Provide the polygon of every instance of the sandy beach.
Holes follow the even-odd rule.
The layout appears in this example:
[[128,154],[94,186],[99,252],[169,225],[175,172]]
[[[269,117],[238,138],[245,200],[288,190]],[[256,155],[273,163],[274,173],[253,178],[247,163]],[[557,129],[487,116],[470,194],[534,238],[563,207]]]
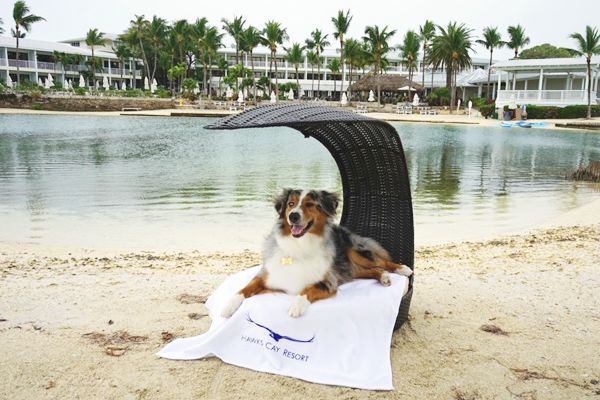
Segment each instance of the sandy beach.
[[227,275],[259,263],[259,255],[254,252],[223,254],[142,252],[118,254],[104,254],[91,250],[0,243],[0,340],[4,354],[0,361],[0,397],[15,399],[197,399],[280,398],[284,392],[287,398],[396,399],[559,399],[594,398],[600,394],[600,356],[596,350],[600,344],[600,277],[596,272],[600,258],[600,199],[547,223],[542,229],[482,242],[451,243],[430,247],[419,247],[416,256],[416,283],[410,322],[393,335],[392,361],[395,392],[375,392],[307,383],[300,380],[256,372],[228,365],[217,359],[180,362],[159,359],[153,354],[172,338],[197,335],[207,330],[211,322],[203,301]]

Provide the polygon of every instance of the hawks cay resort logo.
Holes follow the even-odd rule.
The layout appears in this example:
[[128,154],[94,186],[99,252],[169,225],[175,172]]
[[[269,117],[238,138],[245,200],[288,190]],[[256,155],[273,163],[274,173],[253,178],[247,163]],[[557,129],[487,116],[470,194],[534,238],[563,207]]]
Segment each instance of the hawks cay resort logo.
[[315,334],[309,339],[300,339],[281,334],[262,324],[255,322],[248,313],[245,318],[248,322],[268,332],[268,336],[273,340],[265,340],[245,335],[241,335],[241,341],[251,344],[255,344],[284,357],[290,359],[300,362],[308,362],[310,357],[306,354],[301,354],[295,351],[294,352],[284,347],[286,341],[297,343],[313,343],[315,338]]

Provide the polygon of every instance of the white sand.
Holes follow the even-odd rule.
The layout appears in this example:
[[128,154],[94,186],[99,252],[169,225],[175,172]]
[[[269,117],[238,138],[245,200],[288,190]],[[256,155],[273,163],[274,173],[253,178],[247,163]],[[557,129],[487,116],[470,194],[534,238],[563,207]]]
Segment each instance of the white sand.
[[[0,342],[3,346],[0,361],[0,398],[15,399],[73,398],[92,399],[233,399],[250,398],[429,399],[565,399],[596,398],[600,390],[600,295],[600,276],[597,272],[600,258],[600,200],[560,217],[554,224],[566,227],[475,243],[458,243],[419,248],[416,257],[416,282],[409,323],[393,336],[392,361],[396,391],[382,393],[313,384],[290,378],[255,372],[225,364],[218,359],[178,362],[158,359],[153,355],[163,344],[163,338],[197,335],[205,331],[210,323],[203,304],[194,302],[206,297],[227,275],[260,262],[257,254],[144,253],[108,255],[88,250],[0,244]],[[493,325],[507,332],[507,336],[480,330],[481,325]]]

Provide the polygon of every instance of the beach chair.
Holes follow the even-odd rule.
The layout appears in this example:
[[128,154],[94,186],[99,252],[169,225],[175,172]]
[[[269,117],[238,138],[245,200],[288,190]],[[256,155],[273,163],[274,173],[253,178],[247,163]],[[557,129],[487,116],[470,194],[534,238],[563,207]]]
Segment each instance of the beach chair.
[[413,112],[413,108],[411,107],[404,107],[403,114],[408,115],[412,114]]
[[[207,129],[233,129],[267,127],[285,127],[297,130],[307,138],[313,137],[325,146],[336,162],[340,172],[343,190],[343,207],[340,223],[358,234],[377,239],[390,254],[393,261],[403,263],[412,269],[414,265],[414,233],[412,203],[407,167],[401,141],[396,129],[386,122],[337,108],[306,103],[262,106],[221,119],[205,127]],[[408,290],[402,300],[395,324],[395,330],[407,320],[413,291],[413,276],[410,276]],[[273,134],[288,134],[288,129],[280,129]]]
[[403,114],[404,108],[405,107],[401,105],[397,105],[395,109],[395,112],[398,114]]
[[428,111],[428,115],[437,115],[437,110],[433,109],[429,109]]

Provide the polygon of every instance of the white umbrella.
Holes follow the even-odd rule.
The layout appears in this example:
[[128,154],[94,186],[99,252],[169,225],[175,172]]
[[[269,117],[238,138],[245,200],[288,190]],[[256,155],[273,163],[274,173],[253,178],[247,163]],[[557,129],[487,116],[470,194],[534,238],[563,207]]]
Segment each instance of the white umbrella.
[[242,90],[239,90],[238,96],[238,100],[236,101],[240,102],[243,102],[244,100],[244,94]]
[[460,109],[461,101],[462,100],[458,99],[457,104],[457,111]]
[[63,90],[69,90],[69,83],[67,79],[65,77],[63,80]]
[[68,80],[69,88],[71,90],[73,90],[73,83],[71,79]]
[[288,92],[288,96],[287,94],[288,100],[294,100],[294,93],[291,87]]
[[95,83],[95,89],[98,90],[99,90],[100,85],[98,80],[96,80]]
[[146,76],[144,79],[144,89],[146,90],[150,90],[148,78]]
[[119,90],[119,83],[116,81],[114,81],[114,86],[115,90]]
[[152,85],[153,86],[157,87],[158,85],[158,84],[155,78],[153,78]]
[[51,74],[48,74],[48,76],[47,80],[49,80],[49,83],[50,87],[54,86],[54,83],[53,78]]
[[13,84],[13,82],[10,76],[11,75],[7,73],[6,83],[8,87],[12,88]]
[[277,99],[276,95],[274,91],[272,91],[270,95],[270,103],[276,103]]
[[226,98],[230,98],[233,97],[233,89],[232,91],[231,87],[227,87],[226,94]]
[[341,99],[341,105],[344,106],[348,104],[348,99],[346,93],[347,92],[343,92]]
[[122,90],[126,90],[127,88],[126,82],[124,81],[123,80],[121,87]]
[[415,94],[413,98],[413,106],[415,106],[415,107],[419,105],[420,98],[419,98],[418,94]]
[[105,76],[104,75],[103,80],[102,87],[106,90],[108,90],[110,87],[108,80],[109,79]]
[[86,86],[85,80],[84,79],[82,75],[80,73],[79,80],[79,87],[83,87],[82,88]]
[[301,88],[299,98],[301,98],[305,96],[305,92],[303,88],[302,90]]
[[257,97],[263,97],[264,93],[265,92],[261,89],[257,89]]
[[412,87],[407,86],[403,86],[403,87],[397,89],[400,91],[416,91],[416,89]]
[[44,86],[42,79],[39,77],[38,78],[38,86]]
[[375,100],[374,94],[373,90],[370,90],[369,95],[368,101],[370,102],[374,102]]
[[469,100],[468,105],[468,114],[469,118],[471,116],[472,102],[473,101]]
[[51,85],[50,83],[50,79],[48,78],[46,78],[44,86],[46,89],[50,89]]

